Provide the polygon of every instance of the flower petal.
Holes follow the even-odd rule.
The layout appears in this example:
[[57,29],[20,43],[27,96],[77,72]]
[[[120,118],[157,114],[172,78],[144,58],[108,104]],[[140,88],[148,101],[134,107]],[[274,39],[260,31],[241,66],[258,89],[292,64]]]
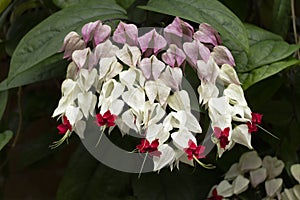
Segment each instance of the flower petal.
[[232,140],[249,148],[249,149],[253,149],[252,145],[251,144],[251,134],[248,133],[248,126],[246,124],[242,124],[235,127],[232,132]]
[[167,165],[171,165],[175,158],[175,151],[170,146],[166,144],[161,144],[163,145],[158,146],[158,151],[162,153],[161,154],[158,158],[158,156],[155,156],[153,157],[154,167],[153,171],[157,171],[161,169]]
[[137,40],[138,34],[138,30],[136,26],[137,25],[131,24],[127,24],[121,21],[120,22],[114,32],[112,37],[114,41],[118,43],[125,44],[125,43],[131,46],[137,46],[138,44]]

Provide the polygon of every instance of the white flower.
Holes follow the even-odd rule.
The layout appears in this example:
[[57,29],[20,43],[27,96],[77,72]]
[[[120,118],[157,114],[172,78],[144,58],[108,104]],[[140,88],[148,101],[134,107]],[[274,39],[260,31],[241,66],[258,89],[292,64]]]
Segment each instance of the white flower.
[[118,115],[122,112],[124,104],[124,102],[120,99],[119,99],[123,93],[125,86],[122,84],[113,79],[110,79],[110,80],[104,83],[99,97],[98,106],[99,107],[101,108],[100,113],[103,113],[107,111],[108,109],[113,114]]

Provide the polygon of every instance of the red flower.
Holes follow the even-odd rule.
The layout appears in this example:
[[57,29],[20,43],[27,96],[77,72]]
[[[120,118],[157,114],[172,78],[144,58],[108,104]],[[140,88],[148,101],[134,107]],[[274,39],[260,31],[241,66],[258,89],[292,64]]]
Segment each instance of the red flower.
[[190,139],[188,142],[189,147],[184,149],[184,150],[187,155],[189,160],[192,160],[194,156],[198,159],[205,158],[204,152],[205,150],[205,146],[200,145],[198,146]]
[[263,115],[258,113],[251,113],[252,119],[252,123],[259,124],[261,124],[262,118]]
[[96,120],[97,118],[96,122],[98,126],[103,126],[105,125],[109,127],[114,126],[115,126],[115,121],[117,118],[117,116],[113,114],[111,114],[109,110],[107,111],[102,115],[99,113],[100,114],[96,114]]
[[212,192],[212,197],[209,197],[208,200],[222,200],[223,198],[223,196],[219,195],[218,196],[217,190],[215,187]]
[[148,152],[151,154],[149,155],[158,156],[158,158],[161,154],[161,152],[159,152],[157,148],[159,145],[159,141],[160,140],[156,139],[151,142],[151,145],[150,142],[146,139],[142,139],[140,144],[135,147],[140,151],[138,152],[143,153]]
[[249,133],[256,132],[257,130],[257,124],[261,124],[262,118],[263,115],[258,113],[251,113],[251,117],[252,116],[251,122],[247,122],[248,130]]
[[58,125],[57,128],[59,131],[58,133],[61,134],[65,134],[68,130],[71,131],[72,131],[72,126],[66,116],[63,116],[63,123]]
[[218,127],[214,127],[214,132],[215,136],[219,139],[220,143],[220,147],[224,149],[225,149],[225,147],[229,144],[229,140],[228,140],[230,128],[228,127],[227,127],[222,131],[223,130]]

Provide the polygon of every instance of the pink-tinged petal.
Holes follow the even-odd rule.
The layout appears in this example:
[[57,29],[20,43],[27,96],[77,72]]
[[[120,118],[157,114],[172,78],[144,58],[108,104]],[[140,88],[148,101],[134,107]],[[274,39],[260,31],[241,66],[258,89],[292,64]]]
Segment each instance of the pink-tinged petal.
[[76,50],[80,50],[85,48],[86,46],[83,40],[82,40],[80,35],[79,35],[75,32],[70,32],[69,35],[68,33],[64,39],[63,45],[60,51],[64,51],[64,54],[63,59],[70,59],[72,55],[72,53]]
[[155,55],[166,46],[167,42],[166,41],[161,35],[157,33],[155,29],[153,29],[153,30],[149,32],[138,38],[138,42],[142,51],[142,53],[145,53],[147,49],[150,52],[148,53],[147,53],[146,57],[154,53]]
[[86,48],[82,50],[77,50],[73,52],[72,57],[72,59],[78,68],[83,68],[87,62],[88,58],[87,60],[89,53],[90,55],[90,49],[88,48]]
[[153,35],[154,47],[153,45],[154,53],[155,54],[156,54],[161,50],[167,45],[167,43],[164,37],[159,34],[155,31],[154,31]]
[[164,62],[172,67],[180,67],[183,63],[185,61],[186,57],[183,51],[175,45],[173,44],[172,43],[169,47],[169,49],[162,55],[162,59]]
[[184,42],[188,42],[192,41],[192,37],[194,33],[194,30],[192,26],[186,22],[177,17],[176,17],[172,23],[167,26],[164,30],[164,35],[169,45],[170,44],[174,44],[180,47],[182,47],[182,45]]
[[217,127],[214,127],[214,133],[217,138],[221,138],[220,137],[222,133],[222,132],[221,128]]
[[153,28],[153,30],[149,32],[138,38],[138,42],[142,51],[143,54],[149,47],[150,41],[151,41],[153,37],[153,32],[155,31]]
[[94,34],[94,45],[96,46],[101,43],[105,41],[110,37],[111,31],[111,27],[107,25],[105,25],[99,24],[96,28]]
[[220,66],[224,64],[228,64],[232,66],[235,66],[235,62],[233,57],[230,51],[224,46],[216,46],[215,48],[214,46],[213,52],[212,54],[216,63]]
[[137,27],[133,24],[127,24],[121,21],[114,32],[113,36],[113,40],[118,43],[124,44],[126,43],[131,46],[137,46],[138,44],[137,37],[138,39],[138,31]]
[[94,32],[96,28],[100,23],[101,25],[101,21],[100,20],[96,20],[98,21],[88,23],[83,26],[81,31],[82,33],[83,39],[85,42],[86,43],[87,43],[93,38]]
[[161,73],[164,69],[165,68],[165,64],[161,61],[156,58],[155,55],[153,55],[149,58],[145,58],[140,62],[139,66],[144,75],[146,79],[150,79],[157,80],[159,77]]
[[194,39],[206,44],[210,44],[214,46],[217,46],[221,44],[222,42],[221,38],[218,32],[208,24],[204,23],[201,23],[198,31],[194,33],[193,38],[194,36]]
[[192,41],[194,42],[187,42],[183,44],[183,49],[187,56],[187,60],[190,64],[192,67],[196,68],[197,62],[197,60],[204,60],[206,63],[209,59],[210,55],[210,50],[204,45],[200,42],[196,40]]

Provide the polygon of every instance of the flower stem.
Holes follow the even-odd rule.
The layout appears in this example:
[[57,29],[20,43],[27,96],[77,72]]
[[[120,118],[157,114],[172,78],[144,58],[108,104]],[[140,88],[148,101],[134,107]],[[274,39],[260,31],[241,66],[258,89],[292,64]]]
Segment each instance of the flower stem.
[[17,130],[16,135],[12,144],[13,149],[14,148],[18,140],[20,133],[21,133],[22,125],[23,116],[22,113],[21,99],[22,93],[22,87],[19,87],[18,89],[17,98],[18,96],[17,101],[18,110],[19,115],[18,126]]
[[105,127],[104,127],[100,129],[102,130],[101,131],[100,136],[95,146],[96,148],[98,146],[104,133]]
[[143,161],[141,168],[139,172],[138,178],[142,177],[141,176],[142,171],[144,167],[148,154],[148,152],[147,152]]
[[194,160],[197,160],[195,161],[203,167],[207,169],[213,169],[216,167],[214,165],[210,164],[205,164],[199,161],[197,157],[194,155],[193,156]]
[[257,128],[258,126],[259,128],[273,137],[279,140],[280,140],[278,137],[273,134],[262,127],[257,124],[256,123]]

